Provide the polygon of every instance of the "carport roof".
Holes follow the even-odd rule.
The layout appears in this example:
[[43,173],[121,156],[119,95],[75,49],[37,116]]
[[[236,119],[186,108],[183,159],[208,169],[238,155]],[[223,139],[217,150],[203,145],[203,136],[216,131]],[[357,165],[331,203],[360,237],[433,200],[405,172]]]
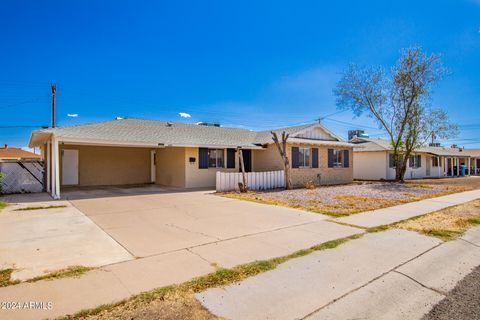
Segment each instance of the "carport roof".
[[[53,134],[61,141],[75,143],[106,144],[115,144],[145,146],[151,147],[158,146],[227,147],[261,148],[262,144],[273,143],[270,131],[258,132],[244,129],[168,122],[164,121],[136,119],[119,119],[110,121],[59,128],[47,129],[33,132],[30,141],[30,146],[38,146],[44,143]],[[321,126],[317,122],[303,125],[278,129],[273,130],[277,132],[285,131],[293,135],[310,127]],[[322,127],[326,132],[332,135],[332,139],[339,141],[342,140],[326,129]],[[314,140],[320,142],[322,140]]]

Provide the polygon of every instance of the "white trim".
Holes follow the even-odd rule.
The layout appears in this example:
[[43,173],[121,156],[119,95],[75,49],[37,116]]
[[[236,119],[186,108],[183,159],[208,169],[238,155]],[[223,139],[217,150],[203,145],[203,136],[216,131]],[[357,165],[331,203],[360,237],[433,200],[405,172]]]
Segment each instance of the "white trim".
[[48,141],[47,140],[46,147],[45,163],[46,169],[46,189],[45,187],[46,192],[50,192],[51,191],[51,187],[50,183],[51,179],[51,172],[50,174],[51,168],[51,152],[50,154],[51,148],[51,143]]
[[60,199],[60,180],[59,159],[59,146],[57,138],[54,136],[52,136],[52,169],[53,177],[52,182],[53,180],[52,191],[52,197],[57,200]]
[[[235,149],[239,146],[226,145],[202,145],[180,144],[160,144],[137,142],[123,142],[119,141],[99,140],[77,139],[66,138],[58,137],[58,140],[62,143],[67,145],[71,144],[80,145],[90,145],[113,146],[138,147],[149,148],[179,147],[204,148],[215,148],[220,149],[235,148]],[[240,146],[244,149],[261,150],[266,149],[259,146]]]

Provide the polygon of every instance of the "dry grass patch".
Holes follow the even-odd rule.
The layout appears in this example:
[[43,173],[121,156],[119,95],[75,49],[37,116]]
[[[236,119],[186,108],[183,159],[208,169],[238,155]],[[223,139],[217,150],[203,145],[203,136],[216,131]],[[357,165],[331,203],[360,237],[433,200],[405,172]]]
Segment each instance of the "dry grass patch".
[[21,282],[18,280],[11,280],[11,274],[15,271],[13,268],[9,268],[7,269],[1,269],[0,272],[0,287],[4,287],[17,284]]
[[62,269],[50,272],[44,275],[39,276],[26,280],[26,282],[36,282],[42,280],[51,280],[70,277],[79,277],[85,273],[87,272],[95,269],[94,267],[76,266],[69,266],[69,267]]
[[278,265],[295,258],[301,257],[320,250],[332,249],[351,240],[360,238],[364,234],[359,234],[348,237],[329,241],[305,250],[301,250],[286,256],[240,265],[230,269],[220,268],[214,272],[204,276],[196,278],[181,284],[164,287],[140,294],[114,304],[100,306],[96,308],[82,311],[74,315],[70,315],[58,319],[87,319],[91,320],[120,319],[145,319],[149,320],[172,319],[220,319],[210,313],[194,298],[194,294],[204,291],[210,288],[226,286],[267,271],[275,269]]
[[480,224],[480,200],[474,200],[460,205],[447,208],[436,212],[395,224],[395,227],[419,232],[424,234],[434,236],[446,240],[454,239],[461,235],[468,229],[475,225]]
[[30,211],[37,210],[50,209],[63,208],[68,207],[65,205],[53,205],[49,206],[41,206],[29,207],[19,208],[12,211]]

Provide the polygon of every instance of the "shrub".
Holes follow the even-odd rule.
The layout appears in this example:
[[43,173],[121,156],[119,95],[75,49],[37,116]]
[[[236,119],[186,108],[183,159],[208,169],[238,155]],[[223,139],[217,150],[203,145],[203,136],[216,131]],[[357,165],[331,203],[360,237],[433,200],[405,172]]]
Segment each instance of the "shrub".
[[311,181],[305,181],[303,185],[304,185],[304,188],[309,189],[314,189],[316,188],[316,184],[313,181],[309,180]]

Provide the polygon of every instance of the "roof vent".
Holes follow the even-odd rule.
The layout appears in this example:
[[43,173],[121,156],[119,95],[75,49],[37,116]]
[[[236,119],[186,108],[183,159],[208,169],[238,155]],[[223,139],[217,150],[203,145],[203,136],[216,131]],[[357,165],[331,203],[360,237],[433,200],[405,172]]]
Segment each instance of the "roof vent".
[[198,125],[206,126],[221,127],[221,124],[217,123],[200,122],[196,123]]

